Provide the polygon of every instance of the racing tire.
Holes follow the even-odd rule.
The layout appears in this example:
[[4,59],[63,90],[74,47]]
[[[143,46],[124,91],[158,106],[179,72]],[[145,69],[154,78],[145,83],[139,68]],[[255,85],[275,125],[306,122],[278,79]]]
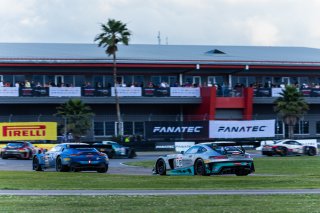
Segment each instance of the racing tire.
[[62,164],[61,158],[59,156],[56,161],[56,171],[61,172],[68,172],[70,170],[68,166]]
[[106,173],[108,170],[108,166],[105,166],[105,167],[97,169],[97,172],[100,173]]
[[207,172],[206,171],[205,165],[202,159],[197,159],[194,166],[194,171],[195,175],[202,176],[208,176]]
[[8,159],[8,157],[4,155],[2,155],[1,158],[4,159]]
[[113,158],[115,154],[114,150],[112,151],[108,154],[107,154],[109,159],[112,159]]
[[32,159],[33,157],[33,153],[31,149],[29,152],[28,158],[26,159]]
[[162,159],[161,159],[157,161],[156,166],[156,172],[160,175],[166,175],[166,164],[164,160]]
[[311,156],[315,156],[316,154],[316,149],[313,147],[309,147],[309,149],[307,153],[307,155]]
[[135,151],[131,150],[128,155],[128,158],[131,159],[135,157]]
[[288,155],[288,149],[285,147],[279,147],[278,149],[280,150],[279,155],[283,157]]
[[32,164],[33,170],[38,171],[43,171],[43,170],[40,164],[39,165],[39,160],[36,156],[35,158],[34,156]]

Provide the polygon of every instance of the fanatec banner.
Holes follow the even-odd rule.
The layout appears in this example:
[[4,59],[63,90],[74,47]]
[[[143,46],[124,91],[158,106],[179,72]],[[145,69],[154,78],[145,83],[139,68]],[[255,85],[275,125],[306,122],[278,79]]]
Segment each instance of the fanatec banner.
[[257,138],[274,137],[275,135],[275,120],[262,120],[240,121],[219,121],[213,120],[209,122],[209,138]]
[[199,139],[208,138],[208,121],[192,121],[188,122],[172,121],[156,121],[152,122],[146,122],[146,137],[149,139]]

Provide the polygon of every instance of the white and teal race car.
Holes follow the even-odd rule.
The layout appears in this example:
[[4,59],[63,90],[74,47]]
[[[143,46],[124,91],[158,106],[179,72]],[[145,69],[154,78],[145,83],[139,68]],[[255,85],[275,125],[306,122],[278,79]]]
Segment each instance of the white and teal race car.
[[238,176],[245,176],[255,171],[254,166],[253,158],[241,148],[237,147],[235,142],[211,142],[209,143],[205,143],[197,144],[191,147],[186,151],[179,154],[174,154],[162,156],[159,157],[156,162],[153,171],[154,174],[165,175],[200,175],[205,176],[209,175],[230,174],[234,174]]

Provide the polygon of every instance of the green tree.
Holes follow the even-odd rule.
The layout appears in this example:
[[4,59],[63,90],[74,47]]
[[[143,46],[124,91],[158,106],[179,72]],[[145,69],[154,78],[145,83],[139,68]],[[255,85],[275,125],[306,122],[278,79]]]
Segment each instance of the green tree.
[[113,75],[114,87],[116,107],[118,125],[117,126],[117,134],[119,135],[123,135],[122,130],[121,123],[122,125],[121,117],[119,99],[117,89],[117,72],[116,57],[116,53],[118,50],[118,43],[123,43],[124,45],[128,45],[129,43],[129,39],[131,35],[130,31],[127,28],[126,24],[123,23],[114,19],[108,19],[107,23],[105,24],[101,24],[101,30],[102,32],[95,37],[94,41],[98,41],[98,46],[101,47],[101,46],[106,48],[105,52],[108,56],[112,55],[113,59]]
[[288,126],[288,137],[293,140],[294,134],[294,127],[297,123],[304,115],[309,109],[309,107],[302,95],[295,86],[289,85],[285,87],[285,88],[280,94],[281,96],[274,102],[275,106],[274,110],[275,110],[282,119],[284,123]]
[[63,104],[57,107],[57,111],[56,116],[60,116],[64,119],[64,123],[63,125],[64,129],[64,133],[72,133],[73,137],[76,142],[80,141],[81,136],[86,135],[89,129],[90,131],[92,123],[91,121],[94,114],[93,114],[90,107],[85,105],[81,100],[75,99],[70,99],[70,100]]

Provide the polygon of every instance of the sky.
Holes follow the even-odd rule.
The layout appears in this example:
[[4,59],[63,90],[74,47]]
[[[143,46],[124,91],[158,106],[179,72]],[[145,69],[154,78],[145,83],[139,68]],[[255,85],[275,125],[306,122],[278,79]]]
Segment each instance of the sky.
[[105,23],[110,18],[119,20],[126,24],[132,34],[130,44],[159,44],[159,31],[160,33],[160,45],[229,45],[252,46],[299,46],[320,48],[320,0],[0,0],[0,42],[55,43],[94,43],[94,37],[101,32],[100,24]]

